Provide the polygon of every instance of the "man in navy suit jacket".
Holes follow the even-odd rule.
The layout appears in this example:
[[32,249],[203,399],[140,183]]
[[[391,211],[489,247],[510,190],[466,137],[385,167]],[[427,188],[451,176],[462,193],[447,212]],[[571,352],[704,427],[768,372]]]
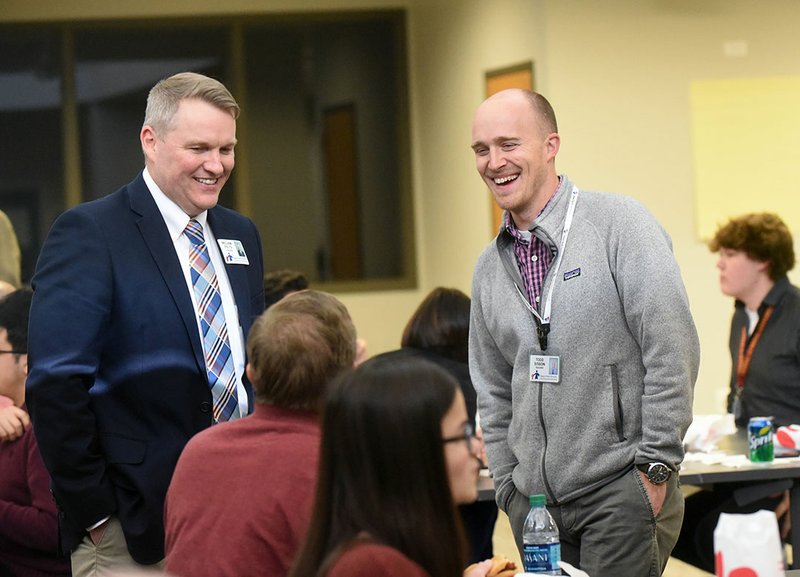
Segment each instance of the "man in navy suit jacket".
[[163,503],[175,464],[189,438],[213,424],[212,400],[188,258],[191,245],[183,231],[191,217],[201,223],[219,286],[237,380],[239,415],[252,411],[252,393],[244,375],[244,340],[252,323],[264,309],[262,248],[259,235],[252,221],[216,203],[234,165],[235,130],[239,107],[224,85],[200,74],[182,73],[159,82],[151,91],[140,136],[146,167],[132,182],[107,197],[69,209],[54,224],[42,250],[32,284],[35,291],[30,317],[28,403],[40,449],[52,478],[53,493],[59,509],[63,549],[71,551],[74,575],[88,575],[118,563],[155,564],[164,557]]

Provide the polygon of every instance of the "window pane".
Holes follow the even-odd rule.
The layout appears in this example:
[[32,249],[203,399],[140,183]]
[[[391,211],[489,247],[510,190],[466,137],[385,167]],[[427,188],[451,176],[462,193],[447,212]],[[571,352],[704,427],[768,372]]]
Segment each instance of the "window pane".
[[[185,69],[204,73],[223,81],[243,104],[237,152],[239,171],[235,170],[219,201],[236,209],[239,203],[258,226],[263,238],[266,270],[289,268],[304,272],[312,281],[331,281],[330,290],[406,287],[414,280],[413,228],[411,210],[405,48],[405,16],[401,10],[372,13],[316,14],[290,17],[258,16],[198,22],[112,22],[83,27],[9,27],[0,43],[0,135],[9,154],[2,156],[5,179],[0,199],[25,198],[19,225],[30,230],[28,270],[53,219],[66,208],[65,189],[71,201],[99,199],[131,181],[144,165],[139,138],[148,91],[160,79]],[[75,82],[59,83],[62,68]]]
[[404,170],[401,159],[407,143],[400,138],[405,117],[403,19],[394,14],[249,26],[246,35],[249,139],[254,212],[265,244],[265,269],[293,268],[303,271],[314,281],[394,278],[404,276],[404,235],[411,232],[403,223]]
[[0,149],[4,151],[0,156],[0,172],[3,176],[0,186],[0,210],[6,212],[15,228],[20,246],[22,259],[22,282],[29,282],[40,247],[40,243],[53,219],[63,207],[62,139],[61,124],[61,66],[60,37],[58,31],[50,29],[30,30],[5,29],[0,29]]
[[[189,70],[203,73],[225,81],[223,72],[228,38],[223,29],[202,27],[158,28],[148,26],[147,31],[133,28],[95,29],[75,32],[75,80],[79,112],[82,175],[84,201],[105,196],[131,181],[144,165],[139,136],[149,90],[158,80],[178,72]],[[228,183],[226,190],[229,194],[233,184]]]

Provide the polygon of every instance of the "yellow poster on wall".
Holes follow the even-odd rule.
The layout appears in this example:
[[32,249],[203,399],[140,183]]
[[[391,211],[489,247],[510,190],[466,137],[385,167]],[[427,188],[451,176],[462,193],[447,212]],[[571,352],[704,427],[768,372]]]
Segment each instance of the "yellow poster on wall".
[[793,231],[800,231],[800,77],[785,77],[728,79],[697,81],[691,84],[691,100],[696,224],[699,238],[705,241],[713,235],[717,228],[731,217],[750,212],[776,212]]

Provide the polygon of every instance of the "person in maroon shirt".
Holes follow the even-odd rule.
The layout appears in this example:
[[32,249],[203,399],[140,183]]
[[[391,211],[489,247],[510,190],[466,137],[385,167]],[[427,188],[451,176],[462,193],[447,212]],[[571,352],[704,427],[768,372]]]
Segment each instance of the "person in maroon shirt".
[[243,577],[259,575],[278,577],[285,575],[307,530],[316,482],[320,435],[318,414],[329,380],[354,364],[356,348],[356,331],[344,305],[333,296],[319,291],[308,290],[290,294],[271,307],[254,322],[247,340],[247,374],[256,394],[254,414],[231,423],[222,423],[195,436],[181,454],[168,491],[165,510],[166,544],[166,570],[179,577]]
[[27,332],[29,311],[32,292],[28,289],[19,289],[0,299],[0,395],[12,402],[0,408],[0,522],[0,576],[4,570],[17,577],[47,577],[71,575],[69,557],[58,555],[58,526],[56,508],[50,493],[50,479],[41,458],[25,408],[25,380],[27,373]]

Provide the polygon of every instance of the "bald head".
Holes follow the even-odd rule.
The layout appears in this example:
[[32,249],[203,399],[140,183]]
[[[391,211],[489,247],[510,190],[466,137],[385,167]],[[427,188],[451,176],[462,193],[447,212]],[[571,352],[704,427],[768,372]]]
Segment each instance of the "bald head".
[[542,134],[557,133],[558,129],[555,113],[552,107],[547,99],[539,93],[524,89],[512,88],[500,91],[488,97],[478,108],[478,113],[483,108],[505,107],[511,105],[525,103],[533,113],[542,131]]
[[472,127],[472,148],[475,154],[477,170],[491,191],[499,207],[510,212],[517,227],[527,229],[556,190],[559,182],[555,167],[555,160],[560,144],[555,117],[552,108],[545,98],[534,92],[518,89],[502,90],[488,98],[477,108]]

